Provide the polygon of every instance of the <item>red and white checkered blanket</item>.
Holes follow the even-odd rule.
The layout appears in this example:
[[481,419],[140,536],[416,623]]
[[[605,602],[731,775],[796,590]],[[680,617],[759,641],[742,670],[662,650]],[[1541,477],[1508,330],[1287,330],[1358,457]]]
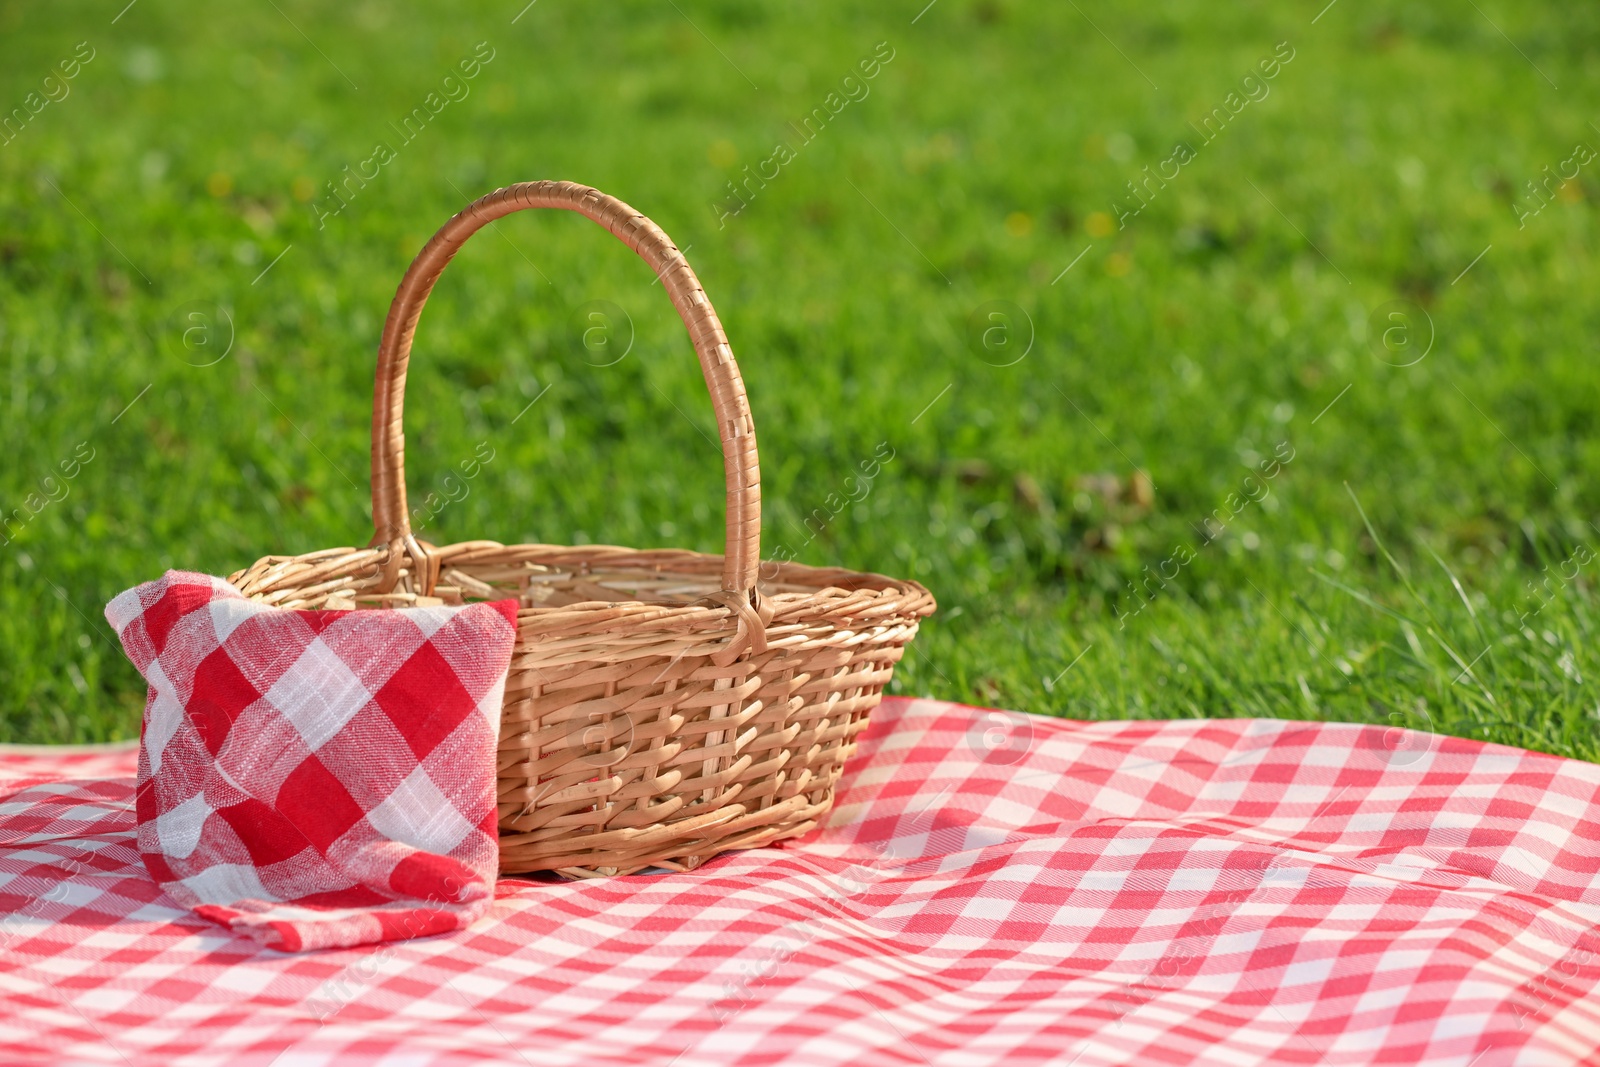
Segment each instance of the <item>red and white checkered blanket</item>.
[[729,854],[693,872],[564,883],[501,879],[490,912],[464,931],[416,940],[286,957],[199,919],[163,895],[140,864],[133,825],[133,756],[0,754],[0,944],[0,1060],[7,1064],[299,1065],[304,1064],[920,1065],[1367,1064],[1552,1067],[1600,1060],[1600,766],[1469,741],[1347,725],[1260,720],[1083,723],[977,710],[933,701],[885,700],[847,771],[833,816],[820,832],[784,847]]

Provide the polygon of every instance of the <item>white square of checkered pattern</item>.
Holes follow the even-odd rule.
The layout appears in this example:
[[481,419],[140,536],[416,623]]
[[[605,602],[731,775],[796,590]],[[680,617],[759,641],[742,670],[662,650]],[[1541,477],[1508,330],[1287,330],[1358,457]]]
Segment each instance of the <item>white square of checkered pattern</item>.
[[296,730],[307,748],[314,753],[338,733],[359,712],[371,702],[373,695],[346,662],[318,637],[312,637],[304,646],[295,661],[268,689],[264,697],[276,713]]
[[430,852],[449,853],[465,838],[479,829],[460,814],[422,766],[417,766],[382,802],[367,813],[366,819],[384,838]]
[[265,700],[255,700],[239,713],[215,757],[217,776],[226,781],[248,781],[255,796],[265,804],[274,805],[284,784],[313,754],[300,731]]

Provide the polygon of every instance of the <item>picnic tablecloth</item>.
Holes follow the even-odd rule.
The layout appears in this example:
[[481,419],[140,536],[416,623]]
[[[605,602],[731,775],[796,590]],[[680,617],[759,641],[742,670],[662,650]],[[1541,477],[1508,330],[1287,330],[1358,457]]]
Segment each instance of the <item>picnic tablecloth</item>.
[[131,804],[134,753],[0,752],[0,1060],[7,1064],[252,1065],[349,1064],[859,1064],[870,1065],[1383,1064],[1534,1067],[1600,1062],[1600,766],[1466,740],[1367,726],[1252,719],[1108,722],[1065,721],[923,700],[889,700],[876,711],[826,826],[796,843],[726,855],[692,872],[583,881],[501,880],[491,912],[463,932],[399,943],[285,956],[203,921],[163,896],[138,861]]

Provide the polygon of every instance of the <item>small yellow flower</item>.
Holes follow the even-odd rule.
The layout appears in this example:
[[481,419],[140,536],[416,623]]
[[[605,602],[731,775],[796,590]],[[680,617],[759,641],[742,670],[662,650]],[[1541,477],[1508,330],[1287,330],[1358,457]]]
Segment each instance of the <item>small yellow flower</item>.
[[1102,238],[1110,235],[1115,229],[1115,225],[1110,215],[1102,211],[1095,211],[1086,216],[1085,227],[1088,234],[1094,238]]
[[1033,227],[1033,221],[1028,214],[1019,211],[1010,213],[1005,219],[1005,227],[1010,234],[1015,237],[1025,237],[1030,233]]
[[218,171],[211,174],[206,181],[207,192],[214,197],[220,198],[228,195],[233,189],[233,180],[230,174]]

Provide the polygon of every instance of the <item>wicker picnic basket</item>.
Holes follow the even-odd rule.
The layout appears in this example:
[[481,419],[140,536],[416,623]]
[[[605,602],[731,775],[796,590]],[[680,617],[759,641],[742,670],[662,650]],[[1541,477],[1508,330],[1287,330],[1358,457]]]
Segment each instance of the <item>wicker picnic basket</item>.
[[[548,181],[513,185],[475,201],[438,231],[409,266],[391,306],[378,351],[372,438],[373,539],[369,546],[265,558],[229,579],[254,600],[300,609],[450,604],[517,597],[520,625],[506,688],[497,764],[501,869],[506,872],[556,871],[570,877],[632,873],[651,866],[689,870],[724,850],[755,847],[804,833],[827,811],[841,770],[904,649],[936,604],[922,585],[879,575],[760,560],[760,492],[756,442],[742,379],[719,319],[682,254],[656,225],[623,202],[583,185]],[[425,302],[444,268],[470,236],[492,220],[532,207],[575,211],[606,227],[652,266],[688,329],[715,408],[726,473],[726,555],[594,545],[575,547],[474,541],[438,546],[416,538],[410,527],[404,471],[403,399],[413,335]]]

